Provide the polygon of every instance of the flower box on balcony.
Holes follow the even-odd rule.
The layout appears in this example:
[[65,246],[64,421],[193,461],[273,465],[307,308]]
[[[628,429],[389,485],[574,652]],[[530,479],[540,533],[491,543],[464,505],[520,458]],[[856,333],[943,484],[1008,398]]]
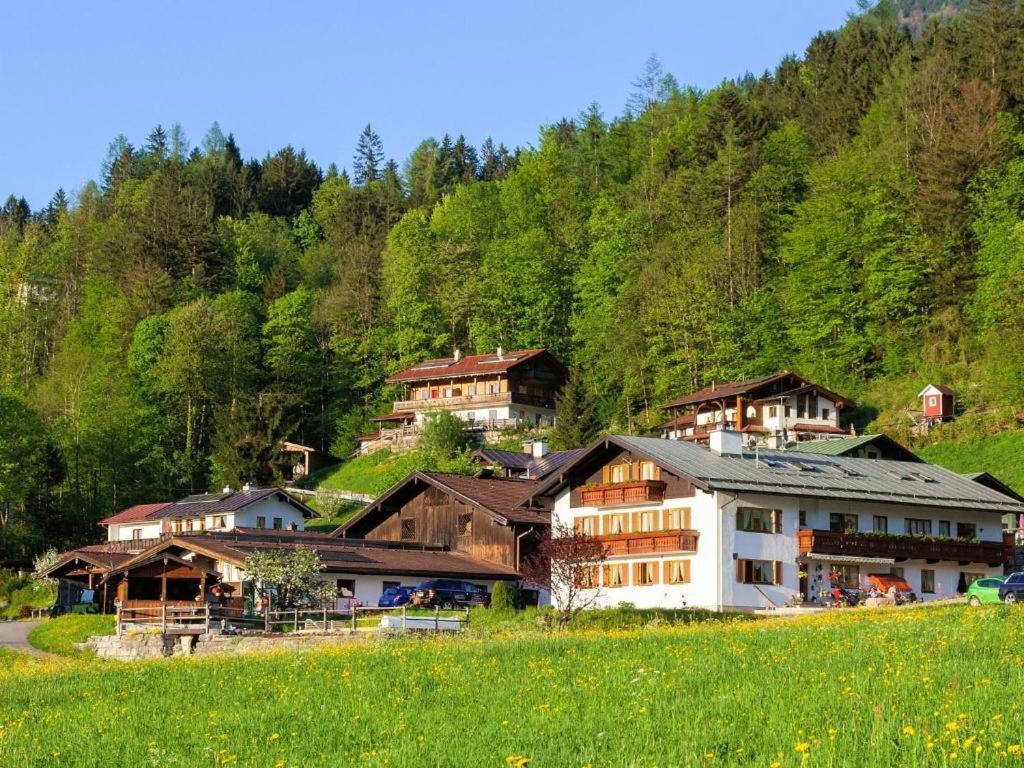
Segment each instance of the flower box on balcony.
[[666,484],[659,480],[635,480],[626,482],[608,483],[585,486],[580,491],[580,497],[581,505],[587,507],[603,507],[648,504],[658,504],[664,501]]
[[918,559],[934,561],[944,560],[965,563],[976,562],[997,566],[1005,562],[1006,552],[1004,543],[961,539],[864,532],[842,532],[806,529],[798,531],[799,551],[801,555],[810,553],[875,557],[890,557],[897,560]]

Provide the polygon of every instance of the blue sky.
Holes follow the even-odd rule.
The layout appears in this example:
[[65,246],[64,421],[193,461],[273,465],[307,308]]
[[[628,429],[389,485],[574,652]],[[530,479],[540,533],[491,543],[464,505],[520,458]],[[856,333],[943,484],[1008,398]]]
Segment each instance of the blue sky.
[[855,5],[854,0],[732,0],[722,3],[696,1],[460,3],[370,2],[207,2],[146,3],[41,1],[6,4],[0,29],[0,82],[4,83],[0,121],[0,200],[12,192],[26,197],[34,210],[43,205],[60,185],[71,192],[97,176],[109,142],[121,132],[139,146],[153,125],[180,122],[194,146],[214,121],[235,135],[245,157],[260,156],[288,144],[303,148],[318,164],[348,167],[359,131],[369,121],[382,137],[386,153],[402,161],[424,137],[463,133],[476,146],[489,135],[511,147],[535,142],[538,127],[575,114],[596,100],[608,117],[621,112],[635,78],[652,52],[681,83],[707,88],[746,71],[760,73],[788,53],[801,53],[816,31],[838,27]]

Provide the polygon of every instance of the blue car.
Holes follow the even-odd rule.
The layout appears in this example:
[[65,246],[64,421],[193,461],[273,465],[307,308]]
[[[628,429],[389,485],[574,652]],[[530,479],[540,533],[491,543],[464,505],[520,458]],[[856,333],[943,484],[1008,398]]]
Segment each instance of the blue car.
[[378,601],[378,607],[399,607],[410,602],[415,587],[400,586],[398,587],[388,587],[381,596]]

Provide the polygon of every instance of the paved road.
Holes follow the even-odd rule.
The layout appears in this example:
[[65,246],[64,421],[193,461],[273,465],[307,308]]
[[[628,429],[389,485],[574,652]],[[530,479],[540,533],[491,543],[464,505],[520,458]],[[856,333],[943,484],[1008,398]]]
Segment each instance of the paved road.
[[27,642],[28,632],[40,622],[36,621],[20,621],[14,622],[0,621],[0,648],[4,648],[14,650],[33,653],[41,653]]

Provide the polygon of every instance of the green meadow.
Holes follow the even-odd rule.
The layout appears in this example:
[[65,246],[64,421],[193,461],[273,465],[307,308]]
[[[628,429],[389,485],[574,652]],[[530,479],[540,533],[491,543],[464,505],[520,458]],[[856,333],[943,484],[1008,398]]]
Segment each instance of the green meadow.
[[1021,765],[1024,724],[1018,699],[1024,676],[1017,640],[1024,629],[1024,611],[1002,607],[976,610],[952,607],[880,611],[840,611],[798,619],[706,623],[632,631],[610,630],[555,634],[530,631],[479,637],[385,640],[324,651],[123,664],[64,658],[0,657],[0,766],[19,766],[399,766],[954,766]]

